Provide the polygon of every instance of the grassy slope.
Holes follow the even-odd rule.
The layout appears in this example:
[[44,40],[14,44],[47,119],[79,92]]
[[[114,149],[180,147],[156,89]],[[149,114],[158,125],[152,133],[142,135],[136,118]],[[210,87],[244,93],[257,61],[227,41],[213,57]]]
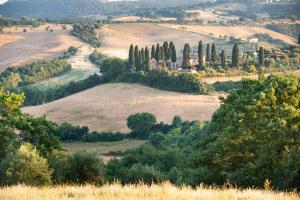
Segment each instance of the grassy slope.
[[149,112],[156,116],[158,121],[163,121],[169,124],[175,115],[179,115],[186,120],[209,120],[214,111],[219,107],[218,95],[194,95],[163,91],[136,84],[127,84],[119,83],[117,84],[107,84],[98,86],[90,89],[67,97],[44,105],[28,107],[23,108],[24,112],[37,116],[46,115],[49,119],[60,123],[66,121],[75,125],[88,126],[91,130],[104,131],[116,131],[127,132],[126,118],[130,115],[139,112]]
[[200,187],[195,190],[187,187],[177,188],[168,183],[163,184],[159,185],[146,186],[141,184],[139,185],[130,185],[122,186],[117,184],[111,185],[106,185],[102,187],[88,186],[61,186],[51,187],[35,188],[23,186],[17,186],[0,189],[0,199],[19,200],[41,199],[46,200],[69,199],[75,199],[79,200],[83,199],[124,200],[122,199],[139,200],[141,199],[146,200],[189,200],[261,200],[299,200],[300,197],[294,193],[287,193],[249,189],[244,190],[232,189],[213,189]]

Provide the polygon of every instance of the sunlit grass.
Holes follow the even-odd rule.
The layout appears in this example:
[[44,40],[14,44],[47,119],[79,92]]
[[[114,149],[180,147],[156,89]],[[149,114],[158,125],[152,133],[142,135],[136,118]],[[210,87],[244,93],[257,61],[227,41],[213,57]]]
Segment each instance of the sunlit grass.
[[242,190],[234,189],[215,189],[203,187],[198,187],[196,190],[189,187],[176,187],[168,183],[166,183],[159,185],[155,185],[149,186],[141,184],[137,185],[130,185],[122,186],[118,184],[110,185],[99,187],[89,185],[85,186],[59,186],[38,188],[25,186],[18,186],[8,187],[0,189],[0,200],[28,200],[41,199],[46,200],[69,199],[83,199],[118,200],[161,200],[299,200],[300,196],[295,193],[289,193],[249,189]]

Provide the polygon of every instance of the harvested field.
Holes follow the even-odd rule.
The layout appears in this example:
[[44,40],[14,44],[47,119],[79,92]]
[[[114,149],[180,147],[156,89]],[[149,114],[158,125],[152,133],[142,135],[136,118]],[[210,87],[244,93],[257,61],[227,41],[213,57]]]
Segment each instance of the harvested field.
[[161,46],[164,41],[172,41],[175,43],[178,53],[180,49],[182,49],[185,43],[189,43],[192,45],[197,45],[200,39],[204,42],[212,41],[211,37],[205,36],[201,34],[188,32],[183,30],[178,30],[171,28],[160,26],[156,24],[136,23],[132,23],[128,24],[117,24],[105,25],[101,30],[103,38],[101,50],[104,54],[107,54],[111,56],[115,56],[123,58],[128,58],[128,49],[131,44],[137,45],[140,47],[145,47],[146,45],[151,48],[152,44],[161,43]]
[[[186,29],[184,30],[188,32],[199,33],[203,34],[208,35],[212,33],[214,37],[218,38],[221,34],[221,36],[227,35],[228,37],[233,36],[237,38],[251,38],[254,34],[259,33],[266,33],[273,37],[273,38],[282,40],[287,43],[292,44],[296,44],[296,38],[294,38],[290,36],[276,32],[273,31],[262,26],[249,26],[245,25],[233,26],[208,25],[184,25]],[[161,24],[161,26],[175,29],[180,31],[183,26],[183,25],[170,24]]]
[[[35,61],[49,59],[58,56],[66,50],[71,46],[80,46],[82,43],[76,38],[70,35],[69,34],[71,28],[69,25],[66,30],[63,30],[61,26],[51,25],[44,25],[34,29],[30,29],[29,27],[16,27],[6,28],[3,34],[0,34],[0,72],[5,70],[8,66],[17,66],[25,64],[34,62]],[[53,29],[53,32],[47,31],[45,30],[47,26],[50,26],[49,30]],[[27,30],[27,32],[23,32],[23,28]]]
[[129,115],[139,112],[148,112],[154,114],[157,118],[157,122],[162,121],[166,123],[170,123],[175,115],[179,115],[185,120],[209,120],[214,112],[219,106],[219,100],[217,95],[193,95],[171,92],[163,91],[135,84],[127,84],[120,83],[116,84],[105,84],[50,103],[38,106],[26,107],[21,110],[36,116],[46,115],[48,119],[52,120],[59,123],[68,122],[75,125],[88,126],[91,130],[104,131],[116,131],[127,132],[129,131],[126,125],[126,120]]

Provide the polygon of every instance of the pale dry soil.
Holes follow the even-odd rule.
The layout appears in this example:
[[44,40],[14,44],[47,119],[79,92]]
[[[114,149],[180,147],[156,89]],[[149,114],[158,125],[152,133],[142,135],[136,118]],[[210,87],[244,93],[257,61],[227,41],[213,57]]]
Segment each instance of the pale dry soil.
[[154,114],[157,118],[158,122],[162,121],[166,123],[170,123],[175,115],[179,115],[185,120],[210,120],[213,113],[220,105],[218,95],[194,95],[163,91],[136,84],[128,84],[119,83],[115,84],[107,84],[98,86],[93,88],[67,97],[53,102],[42,105],[22,108],[24,112],[37,116],[45,115],[49,119],[59,123],[68,122],[75,125],[88,126],[91,130],[104,131],[114,131],[129,132],[126,123],[127,117],[134,113],[143,112],[148,112]]
[[[70,35],[71,28],[69,25],[65,31],[60,25],[44,25],[34,29],[32,29],[29,27],[13,27],[5,29],[3,34],[0,34],[0,72],[5,70],[8,66],[17,66],[30,63],[41,60],[45,60],[53,58],[59,56],[71,46],[77,47],[83,44],[78,39]],[[45,30],[46,26],[50,26],[50,30],[51,29],[55,30],[52,32]],[[25,34],[22,30],[26,28],[27,32]]]
[[0,188],[0,199],[9,200],[25,200],[40,199],[47,200],[68,199],[85,200],[89,199],[100,200],[175,200],[298,200],[300,199],[299,195],[295,193],[279,192],[263,190],[247,189],[243,190],[239,189],[216,189],[200,186],[195,189],[186,186],[176,187],[169,183],[163,183],[161,184],[153,184],[149,186],[143,184],[133,185],[125,185],[123,186],[119,184],[106,185],[99,187],[89,185],[83,186],[68,186],[38,187],[40,188],[19,185],[10,187]]
[[239,25],[235,26],[231,26],[211,25],[188,25],[166,24],[161,24],[161,26],[169,28],[172,28],[176,30],[181,30],[182,26],[183,27],[187,28],[184,30],[187,32],[199,33],[203,34],[208,35],[212,33],[214,37],[218,38],[216,37],[227,35],[228,37],[233,36],[237,38],[251,38],[254,34],[259,33],[265,33],[269,34],[273,38],[282,40],[287,43],[292,44],[296,44],[296,38],[280,33],[273,31],[262,26]]
[[193,33],[186,31],[182,30],[178,30],[171,28],[161,26],[156,24],[138,23],[130,23],[128,24],[114,24],[106,25],[101,28],[100,32],[103,37],[101,52],[110,56],[114,56],[122,58],[128,58],[128,51],[131,44],[137,45],[141,48],[146,46],[150,49],[153,44],[160,43],[161,45],[165,41],[173,41],[179,54],[185,43],[188,43],[193,46],[197,45],[200,39],[205,43],[211,41],[213,38],[197,33]]

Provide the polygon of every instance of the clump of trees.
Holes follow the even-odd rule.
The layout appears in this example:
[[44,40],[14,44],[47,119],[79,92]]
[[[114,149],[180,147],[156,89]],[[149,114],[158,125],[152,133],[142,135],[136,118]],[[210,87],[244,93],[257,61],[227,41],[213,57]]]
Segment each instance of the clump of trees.
[[101,43],[98,37],[97,30],[99,29],[99,25],[95,24],[88,24],[78,23],[80,24],[75,24],[73,25],[73,29],[71,33],[75,36],[79,38],[85,42],[91,45],[96,48],[99,47],[100,47]]

